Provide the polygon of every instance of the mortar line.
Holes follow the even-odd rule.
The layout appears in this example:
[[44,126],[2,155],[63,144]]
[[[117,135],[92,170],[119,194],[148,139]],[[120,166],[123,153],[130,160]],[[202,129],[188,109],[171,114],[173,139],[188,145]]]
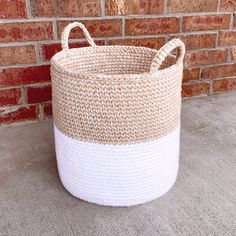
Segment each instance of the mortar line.
[[199,68],[199,75],[198,80],[202,81],[203,79],[202,80],[202,75],[203,69],[201,65]]
[[38,105],[38,117],[39,121],[43,121],[44,119],[44,112],[43,105],[41,103],[37,103]]
[[41,62],[41,58],[40,53],[39,44],[36,42],[35,41],[34,47],[35,47],[36,61],[37,64]]
[[216,38],[215,47],[217,48],[219,44],[219,31],[218,30],[216,34]]
[[169,0],[164,0],[164,10],[163,8],[164,14],[167,14],[168,12],[168,6],[167,1]]
[[[211,34],[216,34],[220,31],[225,32],[232,32],[230,31],[236,32],[236,29],[219,29],[217,30],[196,31],[188,31],[172,33],[150,34],[152,35],[126,35],[123,37],[127,38],[149,38],[158,37],[173,36],[192,35]],[[55,43],[59,42],[60,39],[51,39],[49,40],[44,40],[32,41],[12,42],[5,42],[1,43],[1,46],[14,46],[27,45],[31,45],[37,42],[45,44]],[[113,35],[115,36],[111,36],[105,37],[109,39],[109,38],[113,39],[117,38],[117,39],[121,37],[121,38],[124,36],[120,35]],[[94,37],[95,40],[104,40],[105,38],[103,37]],[[74,40],[83,41],[85,40],[81,37],[82,38],[70,39],[72,41]]]
[[231,13],[230,25],[229,29],[233,29],[234,21],[234,13]]
[[[132,15],[133,14],[127,15],[127,18],[160,18],[177,17],[182,17],[183,15],[183,13],[167,13],[169,12],[162,14],[156,14],[144,15],[142,14]],[[231,13],[226,11],[224,12],[196,12],[188,13],[184,13],[184,16],[197,16],[214,15],[230,15]]]
[[106,16],[105,11],[105,0],[100,0],[100,5],[101,17],[105,17]]
[[0,87],[0,90],[4,91],[3,90],[18,88],[20,89],[22,88],[37,87],[45,87],[52,84],[50,83],[52,82],[40,82],[36,83],[23,84],[12,86]]
[[183,33],[183,17],[178,18],[181,20],[179,20],[180,28],[180,33]]
[[217,12],[220,12],[220,4],[221,0],[218,0],[217,3]]
[[126,21],[125,16],[122,16],[122,37],[124,38],[126,35],[126,28],[125,30],[126,26]]
[[[180,32],[166,34],[166,33],[159,34],[145,35],[125,35],[124,37],[127,38],[133,39],[144,38],[152,38],[156,37],[161,38],[159,37],[173,36],[192,35],[211,34],[217,34],[218,32],[218,30],[208,30],[206,31],[200,31],[188,32],[184,32],[180,33]],[[31,45],[35,43],[36,41],[23,41],[21,42],[5,42],[1,43],[1,46],[14,46],[27,45]],[[52,39],[50,40],[39,40],[36,42],[44,44],[49,44],[56,43],[60,42],[60,39]],[[111,39],[118,39],[123,38],[123,36],[121,35],[117,35],[115,36],[110,36],[106,37],[106,38]],[[80,37],[82,38],[70,39],[68,39],[72,42],[76,40],[82,42],[80,41],[84,41],[84,38]],[[103,37],[94,37],[95,40],[104,40],[105,38]],[[223,29],[219,31],[235,31],[236,33],[236,29],[230,30],[223,30]]]
[[213,94],[213,83],[211,79],[209,82],[210,87],[209,85],[209,96]]
[[50,83],[52,82],[41,82],[43,83],[38,83],[28,84],[24,84],[23,87],[25,88],[29,88],[34,87],[32,88],[46,87],[52,84]]
[[[83,21],[90,20],[103,20],[101,19],[107,20],[118,19],[122,19],[122,15],[113,15],[115,16],[103,15],[105,16],[85,17],[62,17],[58,18],[58,20],[63,21],[68,21],[79,20]],[[161,14],[154,14],[146,15],[142,14],[132,15],[126,15],[127,19],[132,18],[138,19],[143,18],[157,18],[157,19],[161,18],[178,17],[182,17],[183,13],[165,13]],[[35,22],[48,21],[52,21],[56,19],[56,17],[37,17],[39,18],[19,19],[2,19],[1,18],[0,23],[18,23]],[[199,12],[185,13],[184,12],[184,16],[196,16],[215,15],[228,15],[232,14],[227,11],[223,11],[225,12]]]
[[39,122],[41,122],[36,118],[33,120],[17,121],[15,121],[9,124],[10,123],[3,123],[1,124],[0,122],[0,127],[10,127],[8,126],[13,127],[17,127],[30,124],[35,124]]
[[37,66],[50,65],[50,62],[48,61],[44,62],[37,63],[27,64],[20,64],[14,65],[0,66],[0,69],[10,69],[19,68],[32,67]]
[[30,0],[25,0],[26,9],[27,17],[27,18],[31,19],[29,18],[32,18],[32,13],[31,9],[32,11],[31,7]]
[[184,82],[181,84],[187,85],[202,84],[210,84],[208,83],[212,80],[203,79],[205,80],[192,80],[185,82]]
[[58,38],[57,24],[57,22],[55,18],[52,22],[53,37],[56,41]]
[[27,101],[26,98],[27,98],[25,89],[22,85],[20,88],[21,90],[21,92],[22,104],[20,104],[24,106],[27,105]]
[[231,55],[231,51],[232,50],[228,49],[227,62],[231,62],[232,60]]

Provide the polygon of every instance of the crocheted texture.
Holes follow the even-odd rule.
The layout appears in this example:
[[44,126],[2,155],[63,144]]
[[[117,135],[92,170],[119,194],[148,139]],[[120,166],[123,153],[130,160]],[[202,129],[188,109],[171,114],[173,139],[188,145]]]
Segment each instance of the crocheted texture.
[[[63,46],[64,50],[54,56],[51,61],[52,91],[54,121],[59,130],[70,137],[85,141],[100,143],[118,144],[137,143],[144,142],[162,137],[171,132],[176,128],[179,123],[181,104],[181,85],[183,66],[184,44],[178,39],[174,39],[168,43],[159,51],[141,47],[119,46],[96,46],[69,50],[66,44],[70,29],[81,24],[75,24],[64,30],[62,37]],[[174,48],[180,48],[176,63],[169,54]],[[93,45],[90,37],[87,32],[83,32]]]
[[[85,27],[79,23],[72,23],[66,27],[62,35],[62,50],[51,59],[52,91],[56,153],[59,172],[62,183],[71,194],[87,201],[103,205],[118,206],[127,206],[139,204],[152,200],[166,193],[175,182],[178,170],[179,150],[179,133],[181,101],[181,84],[183,68],[183,58],[185,50],[183,43],[179,39],[174,39],[162,47],[159,51],[141,47],[119,46],[96,46]],[[68,49],[68,38],[70,31],[73,27],[80,27],[91,46],[86,48],[74,49]],[[176,59],[169,53],[176,48],[180,49]]]
[[96,44],[95,44],[93,39],[91,37],[85,26],[81,23],[77,22],[74,22],[70,24],[66,27],[65,28],[62,33],[62,37],[60,38],[62,38],[61,42],[62,46],[62,49],[68,50],[69,49],[68,44],[68,40],[71,29],[77,27],[81,28],[86,39],[91,46],[96,46]]
[[137,144],[116,145],[89,143],[74,139],[67,136],[58,130],[55,125],[55,140],[58,168],[61,180],[65,188],[73,195],[86,201],[103,205],[118,206],[127,206],[139,204],[152,200],[165,194],[172,186],[175,182],[178,170],[179,154],[179,127],[169,134],[157,140],[149,142]]

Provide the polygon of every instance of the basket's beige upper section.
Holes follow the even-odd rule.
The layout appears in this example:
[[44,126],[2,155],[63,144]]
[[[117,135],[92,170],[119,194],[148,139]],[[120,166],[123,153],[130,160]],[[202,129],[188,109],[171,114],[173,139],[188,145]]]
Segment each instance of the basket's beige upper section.
[[[178,61],[174,64],[170,57],[166,59],[168,55],[162,52],[158,54],[158,51],[140,47],[112,46],[95,46],[85,48],[68,50],[67,48],[53,57],[51,66],[53,101],[53,112],[55,124],[59,130],[69,136],[80,140],[93,142],[115,144],[124,144],[142,142],[155,139],[164,136],[176,128],[179,123],[180,118],[181,98],[181,85],[183,66],[182,59]],[[176,47],[176,42],[173,41],[169,46]],[[164,46],[165,51],[171,51],[169,47]],[[158,70],[161,65],[162,69]]]

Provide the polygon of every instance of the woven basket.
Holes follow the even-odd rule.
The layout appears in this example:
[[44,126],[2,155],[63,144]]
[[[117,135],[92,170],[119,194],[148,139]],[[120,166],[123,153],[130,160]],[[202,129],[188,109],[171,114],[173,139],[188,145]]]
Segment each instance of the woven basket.
[[[56,153],[59,172],[61,180],[65,188],[73,195],[86,201],[103,205],[120,206],[127,206],[139,204],[152,200],[166,193],[174,183],[177,177],[179,157],[179,142],[181,99],[181,85],[185,47],[180,39],[173,39],[163,46],[159,51],[143,47],[123,46],[96,46],[85,27],[80,23],[75,22],[68,25],[62,33],[62,51],[56,54],[51,61],[53,108]],[[68,39],[70,31],[75,27],[81,28],[87,41],[92,46],[75,49],[68,49]],[[171,56],[170,54],[173,49],[178,49],[177,56]]]

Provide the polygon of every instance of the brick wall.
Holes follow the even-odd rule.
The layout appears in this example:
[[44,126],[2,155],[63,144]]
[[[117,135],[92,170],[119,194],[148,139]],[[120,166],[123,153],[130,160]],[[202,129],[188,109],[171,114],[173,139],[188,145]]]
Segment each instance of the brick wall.
[[[236,90],[236,0],[190,0],[186,1],[178,0],[71,0],[64,1],[58,0],[0,0],[0,114],[0,120],[2,124],[29,120],[46,119],[51,115],[51,93],[49,67],[49,61],[53,54],[60,50],[60,35],[64,26],[73,21],[82,21],[87,27],[99,45],[108,44],[121,44],[143,46],[158,48],[173,37],[180,37],[185,43],[187,48],[183,84],[183,97],[206,95]],[[71,47],[82,47],[87,46],[79,30],[74,30],[71,35]]]

